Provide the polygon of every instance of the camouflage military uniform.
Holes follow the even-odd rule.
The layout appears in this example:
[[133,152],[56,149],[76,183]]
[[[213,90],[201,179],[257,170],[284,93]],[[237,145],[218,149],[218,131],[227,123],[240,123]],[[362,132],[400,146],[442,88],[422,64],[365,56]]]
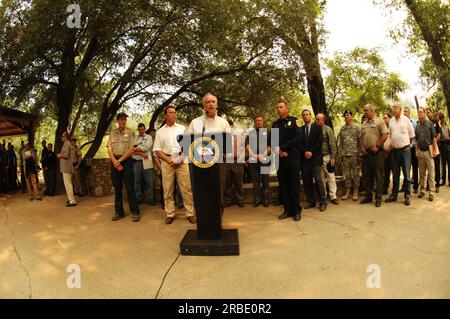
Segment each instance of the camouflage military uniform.
[[352,187],[352,178],[353,180],[353,189],[358,191],[360,183],[360,173],[361,167],[359,159],[360,153],[359,139],[361,133],[361,129],[359,125],[355,123],[351,123],[343,126],[340,131],[338,138],[338,153],[342,160],[346,188],[349,189]]

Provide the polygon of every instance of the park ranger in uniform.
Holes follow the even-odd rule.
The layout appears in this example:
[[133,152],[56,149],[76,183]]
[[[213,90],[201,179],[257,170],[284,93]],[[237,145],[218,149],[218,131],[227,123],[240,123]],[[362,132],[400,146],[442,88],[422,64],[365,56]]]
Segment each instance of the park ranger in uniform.
[[350,196],[350,192],[353,185],[353,195],[352,199],[357,202],[358,198],[358,192],[360,184],[360,158],[359,160],[360,152],[360,143],[359,143],[361,132],[361,128],[358,124],[353,122],[352,111],[346,109],[344,116],[346,124],[341,128],[338,137],[338,153],[343,165],[343,169],[345,180],[346,191],[342,199],[347,200]]
[[364,105],[364,114],[366,118],[361,127],[361,151],[363,155],[363,176],[364,186],[366,193],[365,198],[361,200],[360,204],[371,203],[372,201],[372,191],[374,186],[374,182],[376,182],[376,202],[375,207],[381,207],[381,199],[383,192],[384,162],[383,152],[384,152],[383,146],[389,135],[389,131],[386,126],[383,120],[377,117],[374,108],[371,104]]
[[138,222],[140,218],[139,208],[135,197],[134,182],[133,163],[131,157],[134,152],[134,148],[135,136],[132,130],[126,127],[127,114],[123,113],[119,113],[117,116],[118,128],[113,130],[110,134],[107,146],[109,156],[112,162],[111,173],[111,178],[114,185],[115,195],[115,214],[111,220],[116,221],[126,216],[123,207],[122,185],[125,183],[126,190],[129,204],[129,208],[133,216],[133,222]]

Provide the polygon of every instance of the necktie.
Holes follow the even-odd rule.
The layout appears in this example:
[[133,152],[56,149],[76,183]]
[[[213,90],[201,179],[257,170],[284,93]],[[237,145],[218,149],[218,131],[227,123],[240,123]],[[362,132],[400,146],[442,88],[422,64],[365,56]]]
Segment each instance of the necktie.
[[308,141],[309,137],[309,125],[306,125],[306,138]]

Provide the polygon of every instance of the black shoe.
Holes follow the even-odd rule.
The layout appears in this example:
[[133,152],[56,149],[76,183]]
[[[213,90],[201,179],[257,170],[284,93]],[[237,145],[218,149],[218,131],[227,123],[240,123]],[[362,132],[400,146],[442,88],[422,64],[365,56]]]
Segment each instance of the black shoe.
[[309,204],[305,206],[304,209],[308,209],[315,208],[316,207],[316,203],[307,203]]
[[257,207],[261,205],[261,203],[259,202],[255,202],[253,205],[253,207]]
[[378,207],[382,206],[381,205],[381,199],[377,199],[376,202],[375,206]]
[[176,218],[172,217],[167,217],[165,221],[165,224],[171,224],[174,220]]
[[320,204],[320,211],[322,212],[326,211],[327,205],[325,204]]
[[245,203],[238,203],[238,206],[241,208],[245,207]]
[[338,201],[336,200],[338,199],[334,199],[330,201],[331,203],[335,205],[339,205]]
[[391,195],[384,201],[387,203],[391,202],[395,202],[397,201],[397,197],[395,197],[392,195]]
[[280,219],[284,219],[290,217],[290,215],[285,211],[284,210],[283,214],[278,217]]
[[188,219],[187,220],[192,224],[196,224],[196,220],[195,216],[190,216],[186,218]]
[[269,203],[267,202],[266,202],[262,205],[265,207],[269,207]]
[[224,203],[224,207],[227,208],[225,207],[229,207],[233,204],[229,203]]
[[117,221],[125,217],[125,215],[119,215],[117,214],[113,216],[111,220],[113,221]]
[[300,221],[301,217],[301,214],[297,213],[298,214],[295,214],[293,218],[295,222],[296,221]]
[[140,216],[138,215],[133,215],[132,220],[134,222],[139,222],[140,220]]
[[405,204],[406,206],[410,206],[410,195],[406,195],[405,198]]
[[372,203],[372,198],[364,197],[360,202],[360,204],[363,204]]

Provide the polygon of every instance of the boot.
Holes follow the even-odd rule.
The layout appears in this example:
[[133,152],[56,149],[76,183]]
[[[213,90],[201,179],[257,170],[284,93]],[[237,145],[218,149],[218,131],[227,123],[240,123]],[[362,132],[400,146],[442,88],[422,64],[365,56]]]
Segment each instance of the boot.
[[350,193],[350,189],[348,188],[346,191],[346,192],[342,198],[342,200],[347,200],[349,197]]
[[352,200],[353,198],[353,201],[357,201],[359,199],[358,190],[354,190],[353,196]]

